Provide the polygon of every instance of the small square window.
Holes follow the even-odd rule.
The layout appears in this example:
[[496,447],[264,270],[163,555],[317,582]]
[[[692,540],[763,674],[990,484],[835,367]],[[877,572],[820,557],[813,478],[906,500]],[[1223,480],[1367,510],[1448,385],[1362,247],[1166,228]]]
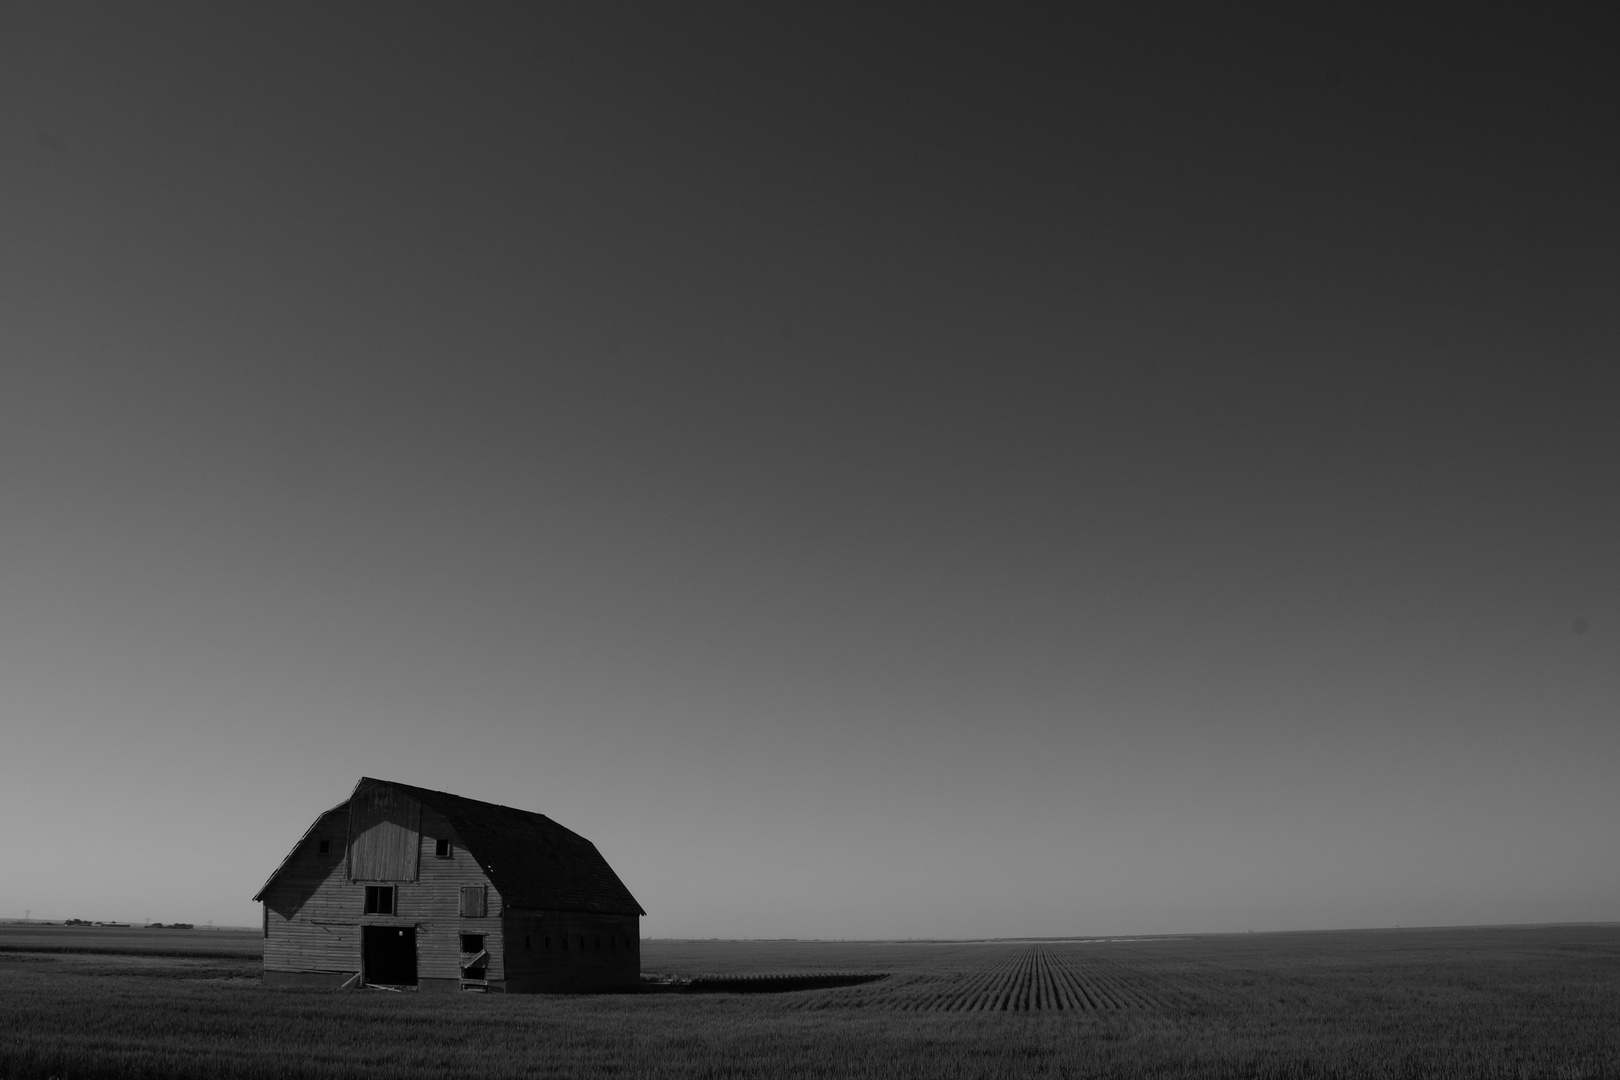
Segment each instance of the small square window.
[[365,886],[364,914],[373,915],[395,915],[395,890],[393,886]]
[[440,838],[435,840],[435,858],[447,859],[452,857],[453,851],[452,841],[446,838]]
[[478,934],[460,934],[461,949],[462,953],[476,954],[484,949],[484,935]]
[[318,840],[318,854],[323,855],[329,854],[331,849],[331,841],[327,838],[322,838]]

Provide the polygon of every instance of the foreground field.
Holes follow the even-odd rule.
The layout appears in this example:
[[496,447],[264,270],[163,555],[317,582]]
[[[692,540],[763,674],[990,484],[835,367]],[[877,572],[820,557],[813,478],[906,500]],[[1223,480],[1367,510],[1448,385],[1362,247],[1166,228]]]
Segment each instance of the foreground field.
[[113,1077],[830,1077],[1107,1076],[1620,1077],[1620,926],[1233,936],[1102,942],[869,943],[646,942],[643,968],[674,977],[883,972],[885,977],[858,985],[778,994],[654,994],[591,998],[413,995],[264,989],[247,935],[211,948],[204,938],[165,957],[142,952],[146,938],[104,942],[110,952],[80,951],[90,939],[0,934],[0,1080]]

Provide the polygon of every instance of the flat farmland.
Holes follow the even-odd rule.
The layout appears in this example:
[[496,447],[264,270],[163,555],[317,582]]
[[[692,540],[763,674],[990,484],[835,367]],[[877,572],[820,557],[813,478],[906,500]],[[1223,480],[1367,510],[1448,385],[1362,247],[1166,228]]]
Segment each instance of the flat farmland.
[[0,1079],[116,1077],[868,1077],[1087,1076],[1168,1077],[1620,1077],[1620,928],[1613,925],[1209,936],[1157,939],[948,942],[643,942],[643,968],[675,983],[757,986],[802,976],[880,975],[858,984],[772,993],[654,993],[593,997],[449,996],[263,988],[257,977],[256,936],[219,932],[234,948],[210,946],[205,931],[176,931],[170,956],[139,928],[99,939],[113,952],[84,951],[83,927],[20,938],[0,926]]
[[260,932],[241,929],[176,929],[134,926],[70,926],[41,923],[0,923],[0,952],[91,953],[109,955],[186,956],[211,956],[225,959],[263,956]]
[[798,996],[787,1005],[806,1008],[867,1008],[925,1012],[982,1011],[1075,1011],[1128,1008],[1173,1008],[1197,1002],[1181,970],[1156,977],[1142,967],[1140,949],[1153,944],[1150,938],[1131,944],[1105,941],[856,943],[784,942],[644,942],[643,967],[667,977],[716,978],[739,975],[774,976],[834,974],[880,976],[845,992]]

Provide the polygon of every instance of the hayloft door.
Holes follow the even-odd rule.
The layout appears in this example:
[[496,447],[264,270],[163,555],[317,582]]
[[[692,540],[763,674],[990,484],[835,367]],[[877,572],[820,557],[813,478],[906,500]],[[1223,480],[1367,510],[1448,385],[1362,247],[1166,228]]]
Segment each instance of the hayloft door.
[[362,960],[365,983],[384,985],[416,985],[417,979],[416,927],[382,926],[362,926]]

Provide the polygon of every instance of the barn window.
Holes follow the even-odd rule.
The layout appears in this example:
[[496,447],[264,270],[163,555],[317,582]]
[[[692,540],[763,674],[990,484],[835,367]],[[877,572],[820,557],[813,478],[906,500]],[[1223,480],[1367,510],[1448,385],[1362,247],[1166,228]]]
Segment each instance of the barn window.
[[365,886],[364,914],[373,915],[395,915],[395,888],[391,886]]
[[460,934],[461,952],[473,954],[484,950],[484,935],[478,934]]
[[322,855],[326,855],[330,853],[331,841],[327,838],[321,838],[318,842],[318,854]]
[[485,917],[487,913],[487,902],[486,887],[479,885],[465,885],[460,887],[460,916],[465,917]]
[[440,838],[435,841],[435,858],[446,859],[451,858],[453,853],[452,842],[446,838]]

